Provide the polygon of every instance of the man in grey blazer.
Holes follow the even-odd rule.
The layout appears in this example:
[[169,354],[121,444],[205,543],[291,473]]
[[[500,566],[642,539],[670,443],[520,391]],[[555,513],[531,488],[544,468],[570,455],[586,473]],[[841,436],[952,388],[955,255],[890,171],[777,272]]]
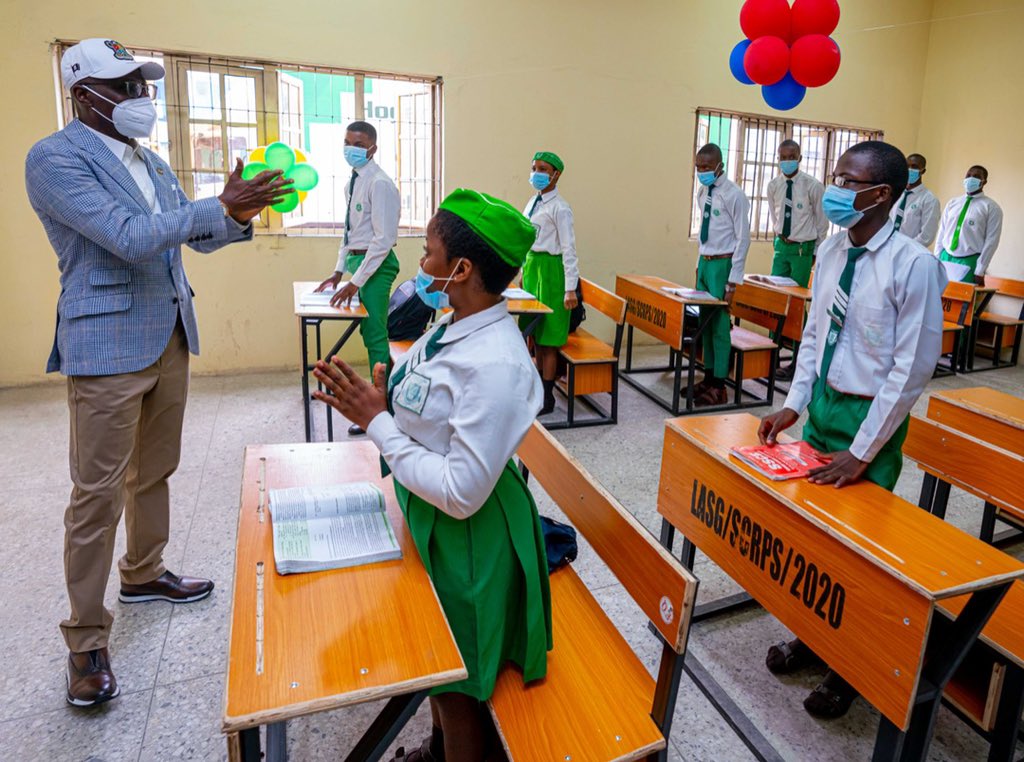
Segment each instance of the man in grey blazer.
[[161,557],[170,531],[168,479],[178,466],[189,373],[189,354],[199,350],[192,291],[182,265],[181,244],[205,253],[252,237],[251,219],[264,207],[279,200],[286,182],[278,172],[267,172],[249,181],[242,180],[240,160],[219,197],[189,202],[170,167],[154,153],[138,145],[135,138],[148,137],[155,125],[154,86],[146,81],[164,77],[162,65],[138,61],[116,40],[88,39],[67,50],[62,59],[62,79],[73,100],[78,118],[31,148],[25,165],[28,196],[57,254],[62,288],[57,307],[55,338],[46,371],[66,375],[71,426],[70,471],[74,486],[65,516],[65,570],[71,613],[60,626],[70,651],[67,666],[67,700],[75,706],[91,706],[114,698],[121,692],[111,668],[107,648],[113,616],[103,603],[120,515],[126,509],[127,552],[119,561],[122,603],[158,600],[183,603],[204,599],[213,589],[213,581],[179,576],[167,570]]

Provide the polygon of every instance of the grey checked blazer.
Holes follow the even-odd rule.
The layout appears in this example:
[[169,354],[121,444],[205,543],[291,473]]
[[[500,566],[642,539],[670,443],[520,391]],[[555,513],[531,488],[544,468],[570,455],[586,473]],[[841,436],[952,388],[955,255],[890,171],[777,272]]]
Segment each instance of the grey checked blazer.
[[216,197],[190,203],[169,166],[152,151],[142,151],[162,210],[153,214],[129,171],[100,139],[76,119],[64,129],[36,143],[26,159],[26,183],[29,199],[57,253],[62,290],[58,300],[55,336],[46,371],[72,375],[106,375],[135,372],[156,362],[166,347],[180,313],[191,353],[198,354],[199,345],[192,291],[182,266],[181,243],[206,254],[234,241],[252,239],[252,226],[244,229],[226,217]]

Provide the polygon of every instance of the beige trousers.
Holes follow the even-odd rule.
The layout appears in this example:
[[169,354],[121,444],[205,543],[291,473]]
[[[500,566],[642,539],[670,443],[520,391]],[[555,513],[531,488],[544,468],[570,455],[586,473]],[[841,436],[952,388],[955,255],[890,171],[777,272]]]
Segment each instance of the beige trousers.
[[120,576],[125,584],[146,584],[165,573],[162,556],[169,534],[169,479],[179,464],[182,424],[189,383],[189,352],[180,319],[164,352],[156,363],[136,373],[101,376],[72,376],[67,379],[70,420],[70,474],[74,485],[65,515],[65,571],[71,614],[60,626],[70,651],[83,652],[107,646],[114,614],[104,606],[104,595],[112,563],[117,525],[125,509],[127,552],[119,563]]

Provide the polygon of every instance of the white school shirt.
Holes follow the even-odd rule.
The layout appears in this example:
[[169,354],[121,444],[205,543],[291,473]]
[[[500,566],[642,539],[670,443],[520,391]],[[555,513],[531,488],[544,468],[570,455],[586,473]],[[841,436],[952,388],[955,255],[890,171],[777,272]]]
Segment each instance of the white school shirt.
[[[742,284],[746,259],[750,244],[750,203],[743,191],[723,174],[717,178],[713,186],[711,215],[707,243],[699,243],[699,255],[732,254],[732,265],[729,277],[729,283]],[[697,202],[697,210],[702,222],[708,189],[703,183],[698,191]],[[698,225],[697,240],[700,241],[700,226]]]
[[399,190],[392,179],[371,159],[367,164],[355,171],[357,175],[350,202],[349,195],[351,176],[345,180],[345,195],[351,229],[348,234],[348,243],[341,242],[336,272],[344,272],[346,255],[351,251],[365,250],[366,254],[363,261],[351,278],[351,282],[361,288],[375,272],[397,242],[401,207]]
[[579,279],[578,259],[576,250],[573,215],[570,205],[560,195],[556,188],[548,193],[533,195],[524,208],[523,214],[528,217],[537,231],[537,236],[532,251],[561,255],[565,274],[565,288],[566,292],[575,290]]
[[[935,240],[939,226],[941,214],[941,206],[937,197],[922,184],[913,189],[909,188],[904,192],[907,197],[900,232],[929,248]],[[891,209],[890,218],[895,221],[900,205],[903,201],[903,195]]]
[[1003,213],[999,205],[983,193],[978,193],[973,197],[961,230],[958,249],[954,252],[950,250],[958,219],[967,198],[966,193],[949,201],[944,210],[940,224],[936,247],[936,255],[943,250],[954,256],[963,257],[980,254],[976,269],[976,276],[984,275],[999,245],[1003,220]]
[[[456,519],[466,519],[479,510],[492,492],[504,468],[535,419],[542,404],[542,384],[519,329],[504,300],[493,307],[452,323],[452,312],[444,316],[400,358],[393,373],[407,365],[406,375],[393,390],[394,415],[384,412],[376,416],[367,428],[368,437],[376,444],[397,481],[430,504]],[[440,342],[442,348],[429,360],[423,360],[424,347],[441,325],[449,325]]]
[[[857,261],[843,328],[838,339],[826,382],[839,392],[875,398],[849,450],[861,461],[871,461],[905,419],[932,376],[941,352],[943,317],[941,297],[948,281],[943,266],[921,245],[900,233],[889,220],[867,244],[868,250]],[[846,230],[827,239],[819,249],[812,291],[812,300],[793,381],[784,406],[801,414],[809,404],[820,369],[831,318],[828,314],[852,244]]]
[[782,235],[784,221],[787,181],[793,181],[791,230],[789,240],[798,243],[816,241],[818,245],[827,238],[829,223],[822,208],[822,199],[824,192],[824,185],[816,179],[801,170],[791,178],[781,174],[769,181],[767,193],[769,201],[769,214],[774,232],[778,236]]

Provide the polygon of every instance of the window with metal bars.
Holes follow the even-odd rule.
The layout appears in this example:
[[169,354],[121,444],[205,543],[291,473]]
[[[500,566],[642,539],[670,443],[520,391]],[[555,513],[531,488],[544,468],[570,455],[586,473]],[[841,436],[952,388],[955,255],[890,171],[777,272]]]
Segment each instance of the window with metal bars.
[[[281,214],[265,209],[257,220],[257,232],[296,235],[342,235],[346,209],[344,190],[352,170],[343,160],[344,129],[351,121],[364,120],[375,126],[378,136],[377,162],[399,187],[401,198],[400,236],[422,235],[441,198],[441,78],[393,74],[162,51],[141,47],[132,49],[137,60],[154,60],[164,66],[166,74],[157,84],[158,125],[151,138],[141,142],[171,164],[189,198],[198,199],[219,194],[238,157],[245,161],[252,150],[278,140],[299,151],[319,173],[319,183],[293,212]],[[75,118],[70,96],[56,83],[63,98],[65,122]],[[53,46],[59,72],[59,58],[74,41],[59,41]]]
[[[700,108],[696,113],[695,150],[708,143],[716,143],[722,149],[725,175],[742,188],[751,202],[751,233],[754,240],[774,240],[769,214],[768,184],[778,173],[778,147],[783,140],[792,139],[800,144],[803,158],[800,169],[826,184],[839,157],[851,146],[862,141],[882,139],[883,133],[879,130],[810,122],[802,122],[759,115]],[[690,236],[695,239],[699,233],[701,216],[696,204],[698,185],[695,178],[692,194]],[[833,225],[830,234],[837,231]]]

